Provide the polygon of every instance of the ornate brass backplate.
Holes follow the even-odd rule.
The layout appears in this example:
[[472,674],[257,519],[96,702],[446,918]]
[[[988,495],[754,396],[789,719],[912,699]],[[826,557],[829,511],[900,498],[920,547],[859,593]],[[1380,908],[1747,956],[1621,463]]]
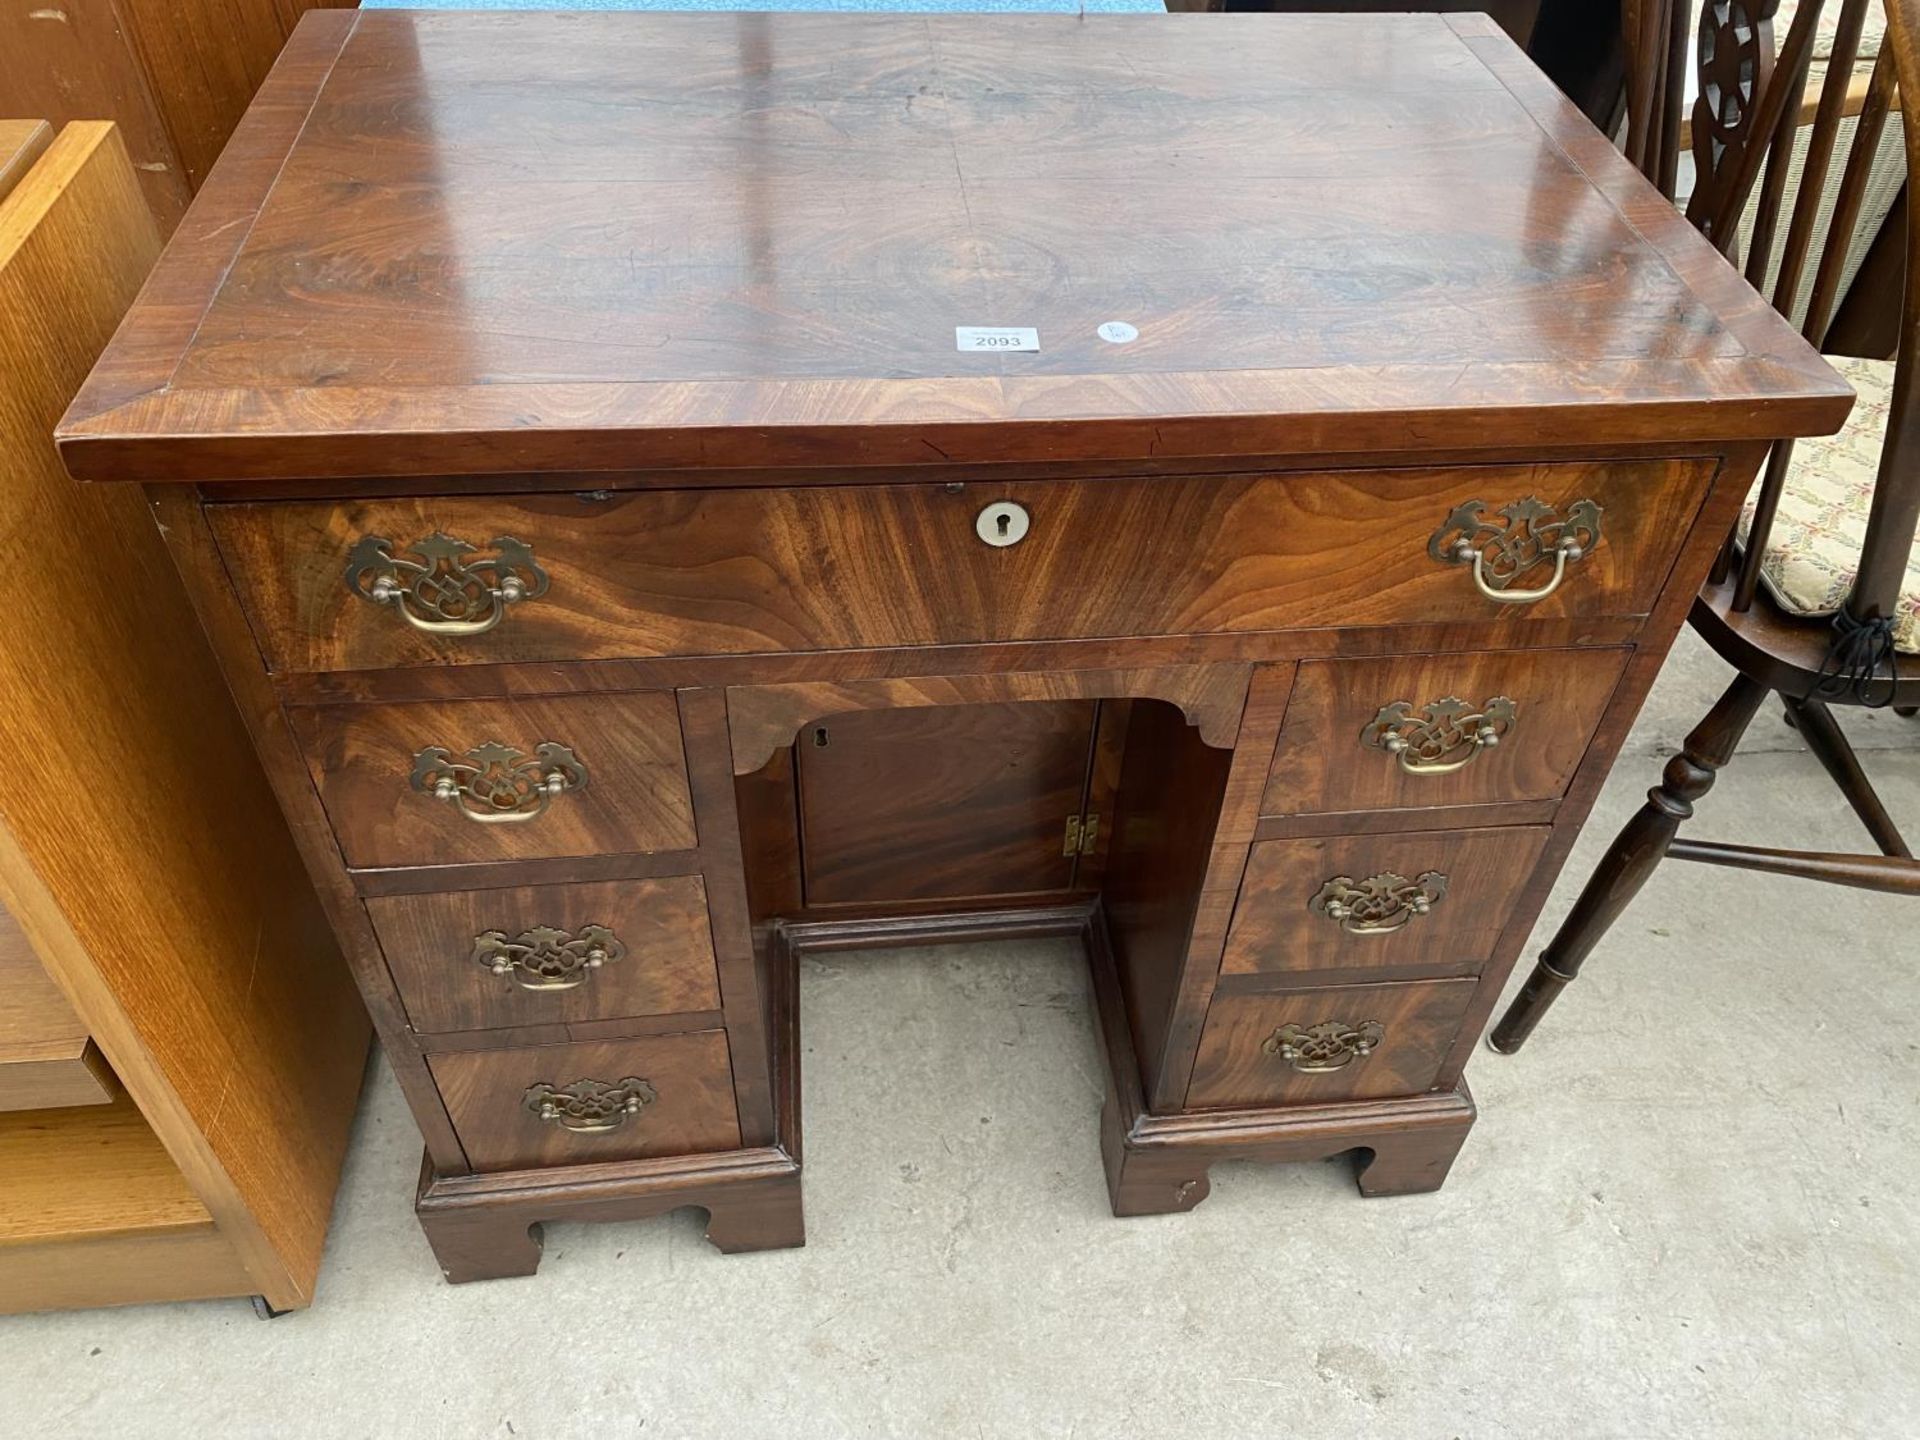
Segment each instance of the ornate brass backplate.
[[1409,701],[1397,701],[1382,707],[1360,735],[1361,743],[1396,756],[1402,769],[1413,774],[1443,774],[1462,769],[1483,750],[1493,748],[1517,722],[1517,704],[1510,698],[1496,695],[1477,707],[1454,696],[1432,701],[1419,713]]
[[1350,876],[1338,876],[1328,880],[1309,902],[1309,908],[1337,922],[1347,932],[1364,935],[1387,934],[1403,929],[1413,918],[1426,915],[1447,892],[1448,876],[1430,870],[1412,880],[1393,872],[1383,872],[1357,882]]
[[[1430,557],[1443,564],[1471,566],[1475,585],[1487,599],[1503,603],[1530,603],[1552,594],[1564,579],[1567,565],[1591,552],[1601,538],[1601,507],[1589,498],[1570,503],[1564,514],[1534,496],[1527,496],[1497,509],[1505,524],[1487,518],[1485,502],[1476,499],[1457,506],[1429,539]],[[1517,581],[1549,563],[1553,572],[1544,585],[1530,589],[1517,587]]]
[[593,1079],[580,1079],[560,1087],[543,1082],[529,1087],[523,1098],[524,1107],[544,1121],[576,1133],[591,1134],[616,1130],[658,1097],[648,1080],[630,1076],[611,1083]]
[[547,925],[530,928],[511,940],[501,931],[487,931],[475,937],[471,959],[495,975],[509,976],[523,989],[538,991],[568,990],[583,984],[595,970],[625,957],[627,950],[609,928],[592,924],[581,926],[577,934]]
[[346,587],[365,601],[395,608],[407,624],[426,633],[448,636],[474,636],[495,628],[512,604],[544,595],[549,587],[549,575],[536,563],[530,545],[507,536],[490,542],[491,555],[482,556],[477,546],[438,531],[395,554],[394,542],[379,536],[364,536],[350,549],[345,574]]
[[1355,1027],[1338,1021],[1326,1021],[1307,1027],[1291,1024],[1280,1027],[1262,1045],[1263,1053],[1281,1058],[1297,1072],[1316,1073],[1338,1070],[1371,1054],[1384,1041],[1384,1027],[1376,1021],[1366,1021]]
[[553,796],[586,788],[589,772],[569,747],[549,741],[536,745],[532,756],[495,740],[472,748],[459,758],[443,747],[430,747],[415,755],[410,787],[456,805],[467,818],[483,823],[528,821],[543,813]]

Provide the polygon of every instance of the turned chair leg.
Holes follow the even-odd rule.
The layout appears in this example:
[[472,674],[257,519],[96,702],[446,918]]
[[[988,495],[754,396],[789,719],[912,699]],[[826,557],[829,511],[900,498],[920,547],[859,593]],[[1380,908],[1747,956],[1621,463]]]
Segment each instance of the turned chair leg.
[[1585,886],[1571,913],[1542,953],[1531,976],[1490,1037],[1493,1048],[1505,1054],[1517,1051],[1566,986],[1574,979],[1589,954],[1657,868],[1682,822],[1692,816],[1694,803],[1712,788],[1718,770],[1729,761],[1740,739],[1769,692],[1761,683],[1741,673],[1685,741],[1681,753],[1668,762],[1659,785],[1649,791],[1647,803],[1621,831]]
[[1856,753],[1828,707],[1823,701],[1786,698],[1784,704],[1796,729],[1839,788],[1884,855],[1912,859],[1910,850],[1866,775]]

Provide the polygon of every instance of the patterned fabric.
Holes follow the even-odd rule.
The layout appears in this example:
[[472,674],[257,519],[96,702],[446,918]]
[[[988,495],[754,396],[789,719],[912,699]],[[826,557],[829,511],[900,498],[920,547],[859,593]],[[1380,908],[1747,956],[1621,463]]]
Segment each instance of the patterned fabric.
[[[1858,400],[1843,429],[1835,436],[1797,441],[1762,565],[1763,584],[1783,610],[1799,616],[1831,616],[1849,596],[1856,576],[1890,411],[1894,363],[1828,356],[1830,362],[1858,392]],[[1920,538],[1916,536],[1895,618],[1895,646],[1902,653],[1920,654]],[[1758,495],[1758,485],[1743,511],[1738,534],[1747,540]]]
[[[1824,0],[1814,39],[1807,94],[1815,96],[1832,54],[1842,7],[1841,0]],[[1886,32],[1885,10],[1881,3],[1869,3],[1864,17],[1861,38],[1853,70],[1857,74],[1871,74]],[[1773,22],[1773,35],[1776,52],[1783,46],[1797,8],[1797,0],[1780,0]]]

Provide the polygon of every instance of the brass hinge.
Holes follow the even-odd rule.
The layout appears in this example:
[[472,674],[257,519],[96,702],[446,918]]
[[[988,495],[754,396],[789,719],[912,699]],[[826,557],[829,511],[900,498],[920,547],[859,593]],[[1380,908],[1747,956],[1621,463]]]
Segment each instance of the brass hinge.
[[1098,842],[1099,816],[1091,813],[1085,816],[1071,816],[1067,818],[1062,855],[1068,857],[1095,854]]

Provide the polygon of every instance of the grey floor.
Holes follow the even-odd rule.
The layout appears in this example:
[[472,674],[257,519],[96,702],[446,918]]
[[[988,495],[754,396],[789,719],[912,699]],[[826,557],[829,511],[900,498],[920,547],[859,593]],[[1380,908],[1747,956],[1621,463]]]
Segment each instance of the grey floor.
[[[1920,1428],[1920,910],[1885,897],[1674,864],[1657,878],[1529,1049],[1513,1060],[1483,1053],[1470,1073],[1483,1114],[1444,1192],[1362,1202],[1342,1165],[1216,1168],[1212,1197],[1190,1216],[1116,1221],[1107,1215],[1095,1131],[1101,1089],[1083,976],[1070,946],[1045,943],[833,957],[805,972],[808,1248],[729,1259],[706,1248],[693,1213],[626,1227],[553,1227],[537,1280],[444,1286],[408,1210],[419,1142],[384,1068],[371,1082],[315,1308],[263,1324],[240,1301],[0,1320],[0,1427],[6,1435],[430,1437],[1081,1436],[1911,1436]],[[1714,795],[1698,834],[1766,843],[1854,846],[1863,838],[1793,734],[1769,712]],[[1725,676],[1688,636],[1663,678],[1542,925],[1557,922],[1594,857]],[[1875,714],[1852,727],[1890,804],[1920,830],[1920,723]]]

